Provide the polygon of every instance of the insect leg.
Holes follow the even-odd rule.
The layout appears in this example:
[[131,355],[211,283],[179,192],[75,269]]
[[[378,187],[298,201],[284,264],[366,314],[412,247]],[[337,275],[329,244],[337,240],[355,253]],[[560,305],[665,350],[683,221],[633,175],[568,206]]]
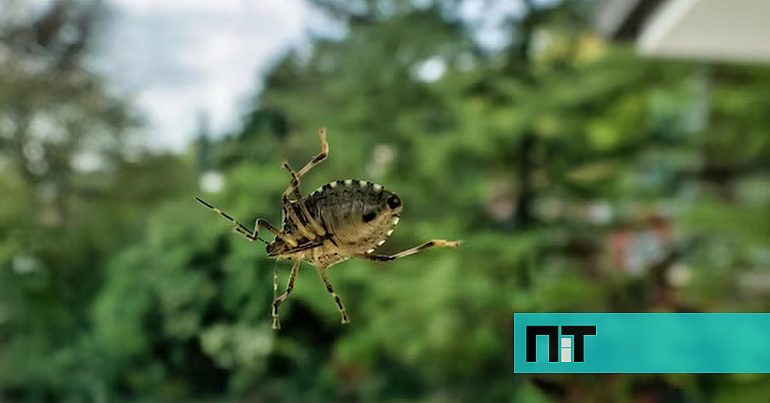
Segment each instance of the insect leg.
[[326,138],[326,131],[324,127],[319,130],[319,136],[321,140],[321,153],[316,156],[310,161],[298,172],[297,176],[300,177],[307,173],[311,169],[316,165],[325,159],[328,155],[329,151],[329,147]]
[[401,252],[393,255],[381,255],[369,254],[361,255],[360,257],[368,260],[377,261],[390,261],[412,255],[435,246],[440,246],[457,247],[462,241],[448,241],[439,239],[435,239],[424,244]]
[[281,239],[293,247],[297,247],[298,243],[294,237],[287,235],[265,220],[260,218],[258,218],[255,223],[255,236],[258,232],[259,225],[267,229],[277,237]]
[[341,315],[341,323],[346,324],[350,322],[345,309],[342,303],[340,298],[333,290],[332,286],[327,277],[325,272],[325,268],[319,268],[318,271],[319,275],[325,286],[327,290],[333,297]]
[[238,222],[231,217],[227,214],[217,208],[214,207],[201,199],[196,197],[195,199],[201,203],[208,208],[218,213],[230,221],[234,224],[234,230],[239,233],[245,236],[252,241],[260,240],[266,243],[265,241],[258,237],[257,227],[255,226],[254,234],[247,228],[242,224]]
[[[284,208],[284,210],[288,216],[289,219],[295,224],[301,235],[307,238],[312,241],[316,239],[316,234],[307,227],[303,221],[302,222],[296,212],[292,203],[285,194],[282,197],[282,201]],[[296,203],[302,203],[301,200]]]
[[[294,283],[300,266],[301,260],[295,258],[291,271],[286,290],[283,294],[275,299],[272,304],[272,316],[273,320],[272,329],[280,329],[280,323],[278,309],[281,303],[289,296],[293,289]],[[274,289],[278,286],[275,283],[276,279],[274,277]]]
[[[284,168],[286,168],[290,174],[292,178],[289,186],[283,196],[285,205],[289,194],[293,195],[299,204],[300,210],[306,221],[317,236],[322,236],[326,234],[325,229],[313,218],[304,202],[299,189],[300,182],[298,176],[287,163],[284,163]],[[302,224],[299,220],[294,218],[297,214],[290,214],[290,217],[294,219],[295,223],[299,228]],[[314,236],[308,238],[312,240],[316,237]]]

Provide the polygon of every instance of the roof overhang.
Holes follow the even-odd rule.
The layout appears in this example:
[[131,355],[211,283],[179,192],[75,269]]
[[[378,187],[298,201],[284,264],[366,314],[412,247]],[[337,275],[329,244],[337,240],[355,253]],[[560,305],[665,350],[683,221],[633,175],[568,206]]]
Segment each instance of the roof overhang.
[[606,0],[599,4],[597,19],[598,29],[614,39],[636,39],[637,50],[643,55],[718,61],[770,62],[770,1],[763,0]]

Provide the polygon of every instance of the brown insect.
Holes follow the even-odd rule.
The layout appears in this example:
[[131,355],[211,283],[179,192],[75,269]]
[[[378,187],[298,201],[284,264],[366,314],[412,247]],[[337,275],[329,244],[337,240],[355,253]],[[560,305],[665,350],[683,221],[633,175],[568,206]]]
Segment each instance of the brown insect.
[[[236,230],[252,241],[259,240],[265,243],[268,256],[277,259],[293,259],[293,265],[285,293],[276,298],[272,305],[273,329],[280,329],[278,307],[291,293],[301,261],[307,261],[317,268],[320,278],[333,298],[341,315],[342,324],[349,323],[349,318],[339,297],[334,291],[325,273],[330,266],[354,257],[375,261],[390,261],[411,255],[434,246],[456,246],[460,243],[437,239],[393,255],[378,255],[373,253],[393,231],[400,218],[402,203],[398,196],[379,185],[354,179],[340,180],[324,185],[306,197],[301,196],[299,178],[328,156],[329,151],[325,130],[321,129],[319,133],[321,141],[321,153],[309,162],[296,174],[287,163],[283,165],[291,175],[290,184],[282,196],[283,226],[280,230],[261,218],[257,218],[253,233],[246,227],[215,207],[196,197],[199,202],[233,222]],[[258,229],[261,225],[275,235],[275,240],[270,243],[258,237]],[[274,293],[277,288],[277,277],[274,272]]]

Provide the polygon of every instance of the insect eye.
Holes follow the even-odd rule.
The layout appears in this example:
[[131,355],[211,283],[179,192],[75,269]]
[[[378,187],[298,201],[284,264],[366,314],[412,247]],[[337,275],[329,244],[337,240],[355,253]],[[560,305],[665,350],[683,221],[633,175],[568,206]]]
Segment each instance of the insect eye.
[[398,196],[394,195],[389,196],[386,201],[389,207],[392,209],[399,208],[397,207],[401,206],[401,202]]
[[368,223],[368,222],[372,221],[376,217],[376,213],[372,212],[368,213],[363,216],[363,221]]

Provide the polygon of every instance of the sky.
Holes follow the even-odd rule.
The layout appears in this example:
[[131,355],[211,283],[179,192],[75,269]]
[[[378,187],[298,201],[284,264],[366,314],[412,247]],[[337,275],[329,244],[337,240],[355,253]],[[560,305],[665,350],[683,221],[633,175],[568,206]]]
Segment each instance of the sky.
[[[112,10],[112,16],[96,62],[97,69],[105,74],[121,96],[127,96],[146,122],[142,130],[146,143],[156,150],[183,151],[198,134],[200,115],[205,113],[213,138],[237,130],[246,103],[257,95],[263,75],[277,59],[291,48],[307,48],[310,32],[327,36],[339,36],[344,32],[302,0],[107,0]],[[476,40],[484,47],[499,48],[510,38],[507,32],[494,28],[506,18],[520,13],[523,8],[521,1],[493,2],[491,7],[483,0],[466,0],[460,10],[462,18],[470,23],[480,23]],[[443,76],[444,66],[442,60],[428,60],[416,70],[418,78],[431,82]],[[535,3],[553,3],[555,0],[540,0]]]
[[311,10],[302,0],[110,0],[113,17],[109,24],[98,64],[120,93],[128,96],[145,120],[144,131],[148,145],[159,150],[182,151],[198,133],[200,113],[206,113],[212,134],[220,135],[236,128],[246,100],[253,99],[259,87],[261,77],[274,61],[292,47],[306,43]]

